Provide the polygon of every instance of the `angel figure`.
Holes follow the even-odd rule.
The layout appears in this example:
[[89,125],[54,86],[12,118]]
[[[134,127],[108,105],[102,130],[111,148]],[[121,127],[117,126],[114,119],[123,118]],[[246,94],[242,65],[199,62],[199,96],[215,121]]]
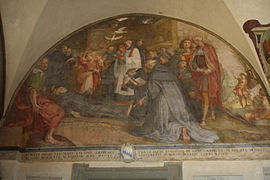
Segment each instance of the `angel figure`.
[[247,75],[245,73],[241,73],[240,72],[239,77],[236,77],[234,73],[232,71],[233,76],[238,82],[234,89],[234,93],[238,96],[239,100],[241,106],[244,107],[242,100],[243,96],[244,97],[246,105],[247,105],[248,97],[248,87],[247,89],[248,80]]

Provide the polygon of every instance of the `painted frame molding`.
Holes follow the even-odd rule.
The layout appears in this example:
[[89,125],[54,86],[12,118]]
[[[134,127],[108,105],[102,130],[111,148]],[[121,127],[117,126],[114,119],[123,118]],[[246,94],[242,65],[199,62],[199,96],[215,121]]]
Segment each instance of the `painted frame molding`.
[[268,30],[270,30],[270,23],[268,24],[261,24],[258,20],[253,19],[246,21],[243,25],[243,29],[249,36],[252,41],[254,46],[257,53],[257,55],[260,61],[260,65],[261,65],[263,70],[267,77],[268,79],[270,75],[270,65],[266,63],[264,59],[261,55],[260,50],[260,46],[261,48],[262,44],[261,40],[264,33]]

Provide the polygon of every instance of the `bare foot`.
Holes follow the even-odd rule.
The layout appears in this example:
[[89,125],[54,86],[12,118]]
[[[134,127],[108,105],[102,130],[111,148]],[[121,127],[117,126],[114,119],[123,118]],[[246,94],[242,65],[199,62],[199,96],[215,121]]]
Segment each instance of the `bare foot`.
[[190,137],[187,133],[187,129],[185,128],[183,128],[182,131],[182,135],[184,142],[189,142],[190,141]]
[[46,143],[47,142],[53,144],[59,144],[60,142],[55,139],[54,138],[50,136],[51,137],[47,136],[45,138]]
[[206,122],[207,121],[203,120],[200,122],[200,126],[203,126],[201,127],[206,126]]
[[217,119],[216,118],[215,114],[213,113],[211,113],[210,119],[213,120]]
[[253,116],[252,113],[247,113],[243,116],[246,118],[244,118],[247,122],[251,123],[252,121]]
[[80,118],[81,117],[79,112],[71,111],[72,116],[74,116],[76,118]]

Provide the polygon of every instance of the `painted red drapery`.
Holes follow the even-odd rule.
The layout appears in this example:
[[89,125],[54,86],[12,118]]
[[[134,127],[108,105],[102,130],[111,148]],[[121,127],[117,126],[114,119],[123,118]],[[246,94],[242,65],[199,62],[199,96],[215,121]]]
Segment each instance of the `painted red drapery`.
[[15,115],[10,122],[7,122],[6,126],[20,126],[24,127],[24,132],[34,133],[39,132],[44,133],[47,129],[48,128],[56,128],[65,114],[64,110],[46,95],[42,94],[38,94],[37,97],[37,104],[40,108],[38,112],[33,111],[33,107],[32,107],[31,103],[27,103],[25,98],[29,95],[28,94],[26,86],[25,86],[21,88],[20,89],[15,99]]
[[[213,103],[217,104],[220,107],[222,107],[221,92],[221,73],[217,55],[216,54],[215,50],[212,46],[205,44],[203,48],[202,49],[204,53],[205,57],[206,63],[209,69],[211,69],[211,73],[207,75],[208,85],[208,91],[209,97]],[[201,100],[200,83],[200,78],[202,75],[202,73],[198,72],[192,72],[192,75],[196,86],[197,92],[197,100]],[[193,57],[191,58],[194,58],[196,54],[196,52],[195,50]]]

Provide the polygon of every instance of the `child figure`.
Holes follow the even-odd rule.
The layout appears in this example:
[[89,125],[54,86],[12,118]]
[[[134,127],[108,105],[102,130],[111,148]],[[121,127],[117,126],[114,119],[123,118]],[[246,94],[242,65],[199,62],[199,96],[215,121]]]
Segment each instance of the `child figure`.
[[187,67],[187,62],[185,60],[181,60],[178,64],[177,66],[178,68],[178,79],[185,79],[189,78],[186,76],[189,74],[191,75],[190,71],[189,73]]
[[83,56],[79,58],[78,65],[78,73],[77,80],[80,84],[80,88],[79,93],[84,94],[82,93],[88,92],[86,93],[92,94],[97,87],[99,82],[99,76],[100,70],[99,72],[99,67],[98,63],[94,58],[89,52],[85,52]]
[[247,105],[248,95],[247,83],[248,83],[247,75],[245,73],[241,73],[240,72],[239,77],[236,77],[232,71],[232,73],[233,75],[238,82],[234,89],[236,95],[238,96],[239,100],[240,103],[243,108],[244,106],[242,102],[242,97],[244,97],[246,105]]

